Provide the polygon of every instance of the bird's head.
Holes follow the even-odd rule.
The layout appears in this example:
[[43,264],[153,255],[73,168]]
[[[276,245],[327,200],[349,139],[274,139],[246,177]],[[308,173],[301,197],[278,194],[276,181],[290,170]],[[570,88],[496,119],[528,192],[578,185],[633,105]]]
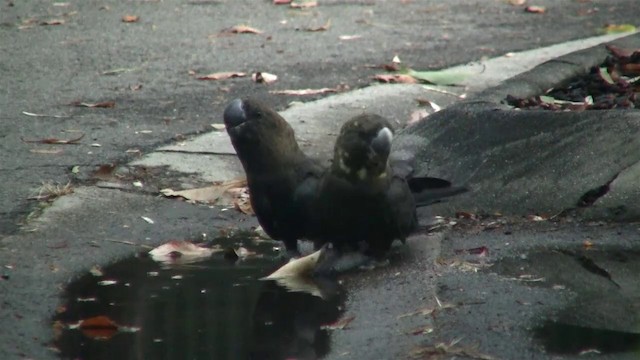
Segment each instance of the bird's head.
[[235,99],[225,108],[223,116],[226,130],[241,161],[256,164],[261,160],[267,162],[275,162],[283,156],[299,155],[300,150],[294,136],[294,132],[290,125],[276,112],[264,104],[254,99]]
[[364,114],[355,117],[346,122],[342,127],[336,142],[332,170],[351,178],[362,180],[382,178],[387,175],[388,162],[393,136],[393,130],[388,120],[378,115]]

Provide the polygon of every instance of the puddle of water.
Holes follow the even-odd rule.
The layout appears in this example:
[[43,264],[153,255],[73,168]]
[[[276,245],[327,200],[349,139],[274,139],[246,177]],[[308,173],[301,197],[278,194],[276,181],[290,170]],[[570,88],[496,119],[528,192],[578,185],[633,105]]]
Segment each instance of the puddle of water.
[[[129,258],[105,268],[103,277],[84,276],[67,287],[65,310],[54,319],[67,325],[98,316],[106,316],[120,326],[132,327],[134,331],[113,333],[65,328],[57,338],[56,344],[63,358],[84,359],[279,359],[291,358],[310,359],[322,357],[330,351],[330,334],[320,326],[335,322],[341,315],[344,296],[335,283],[330,281],[321,285],[328,295],[323,299],[306,293],[288,292],[274,283],[257,280],[273,271],[279,265],[272,260],[255,258],[234,264],[220,257],[203,262],[171,268],[163,268],[149,258]],[[106,279],[117,280],[115,285],[102,286],[97,283]]]
[[634,352],[640,354],[640,334],[602,329],[597,329],[548,321],[535,330],[535,335],[544,345],[547,351],[551,353],[564,354],[582,354],[590,352],[604,353],[617,353]]

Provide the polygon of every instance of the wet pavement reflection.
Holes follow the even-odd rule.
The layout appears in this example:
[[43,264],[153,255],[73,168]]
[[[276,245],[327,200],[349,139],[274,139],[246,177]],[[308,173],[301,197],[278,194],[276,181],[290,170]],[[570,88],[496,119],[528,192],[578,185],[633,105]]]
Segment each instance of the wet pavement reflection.
[[[62,358],[85,359],[279,359],[292,358],[309,359],[320,358],[330,351],[330,332],[321,326],[335,322],[341,315],[344,296],[334,280],[319,280],[317,284],[324,298],[300,292],[289,292],[272,281],[259,281],[280,265],[273,259],[258,258],[248,259],[235,263],[224,259],[222,255],[199,263],[168,267],[164,267],[146,257],[132,257],[104,268],[102,276],[86,275],[69,285],[66,294],[67,301],[63,310],[54,320],[62,329],[56,341]],[[67,328],[66,325],[97,317],[113,322],[114,326],[104,326],[104,321],[93,327],[84,326],[79,329]]]

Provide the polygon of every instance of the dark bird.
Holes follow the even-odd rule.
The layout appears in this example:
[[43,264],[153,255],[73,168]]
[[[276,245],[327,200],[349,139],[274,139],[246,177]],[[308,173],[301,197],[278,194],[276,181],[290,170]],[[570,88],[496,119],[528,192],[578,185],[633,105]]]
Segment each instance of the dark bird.
[[251,203],[261,226],[270,237],[284,242],[288,256],[298,256],[297,240],[306,237],[309,224],[311,200],[315,198],[317,186],[324,169],[319,163],[305,155],[300,149],[295,139],[293,129],[279,114],[267,106],[253,99],[236,99],[229,104],[224,112],[224,122],[232,143],[244,168],[247,178]]
[[393,132],[392,127],[386,119],[378,115],[364,114],[352,118],[343,125],[335,144],[333,161],[331,166],[321,179],[316,198],[313,204],[313,224],[310,237],[321,242],[332,242],[340,251],[349,250],[363,250],[367,253],[377,257],[386,253],[395,239],[403,240],[417,228],[416,202],[405,177],[394,173],[394,169],[389,162]]

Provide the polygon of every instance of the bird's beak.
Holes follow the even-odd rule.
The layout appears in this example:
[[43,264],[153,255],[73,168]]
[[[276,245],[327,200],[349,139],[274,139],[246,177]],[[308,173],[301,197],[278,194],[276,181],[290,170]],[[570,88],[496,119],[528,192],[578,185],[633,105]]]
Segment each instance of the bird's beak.
[[223,114],[223,118],[225,125],[227,129],[232,129],[238,126],[244,124],[248,120],[247,115],[244,108],[244,102],[240,99],[235,99],[226,107]]
[[381,157],[388,157],[390,153],[392,140],[393,140],[393,134],[392,130],[387,127],[384,127],[380,130],[379,130],[375,138],[371,142],[370,147],[373,151],[376,156]]

